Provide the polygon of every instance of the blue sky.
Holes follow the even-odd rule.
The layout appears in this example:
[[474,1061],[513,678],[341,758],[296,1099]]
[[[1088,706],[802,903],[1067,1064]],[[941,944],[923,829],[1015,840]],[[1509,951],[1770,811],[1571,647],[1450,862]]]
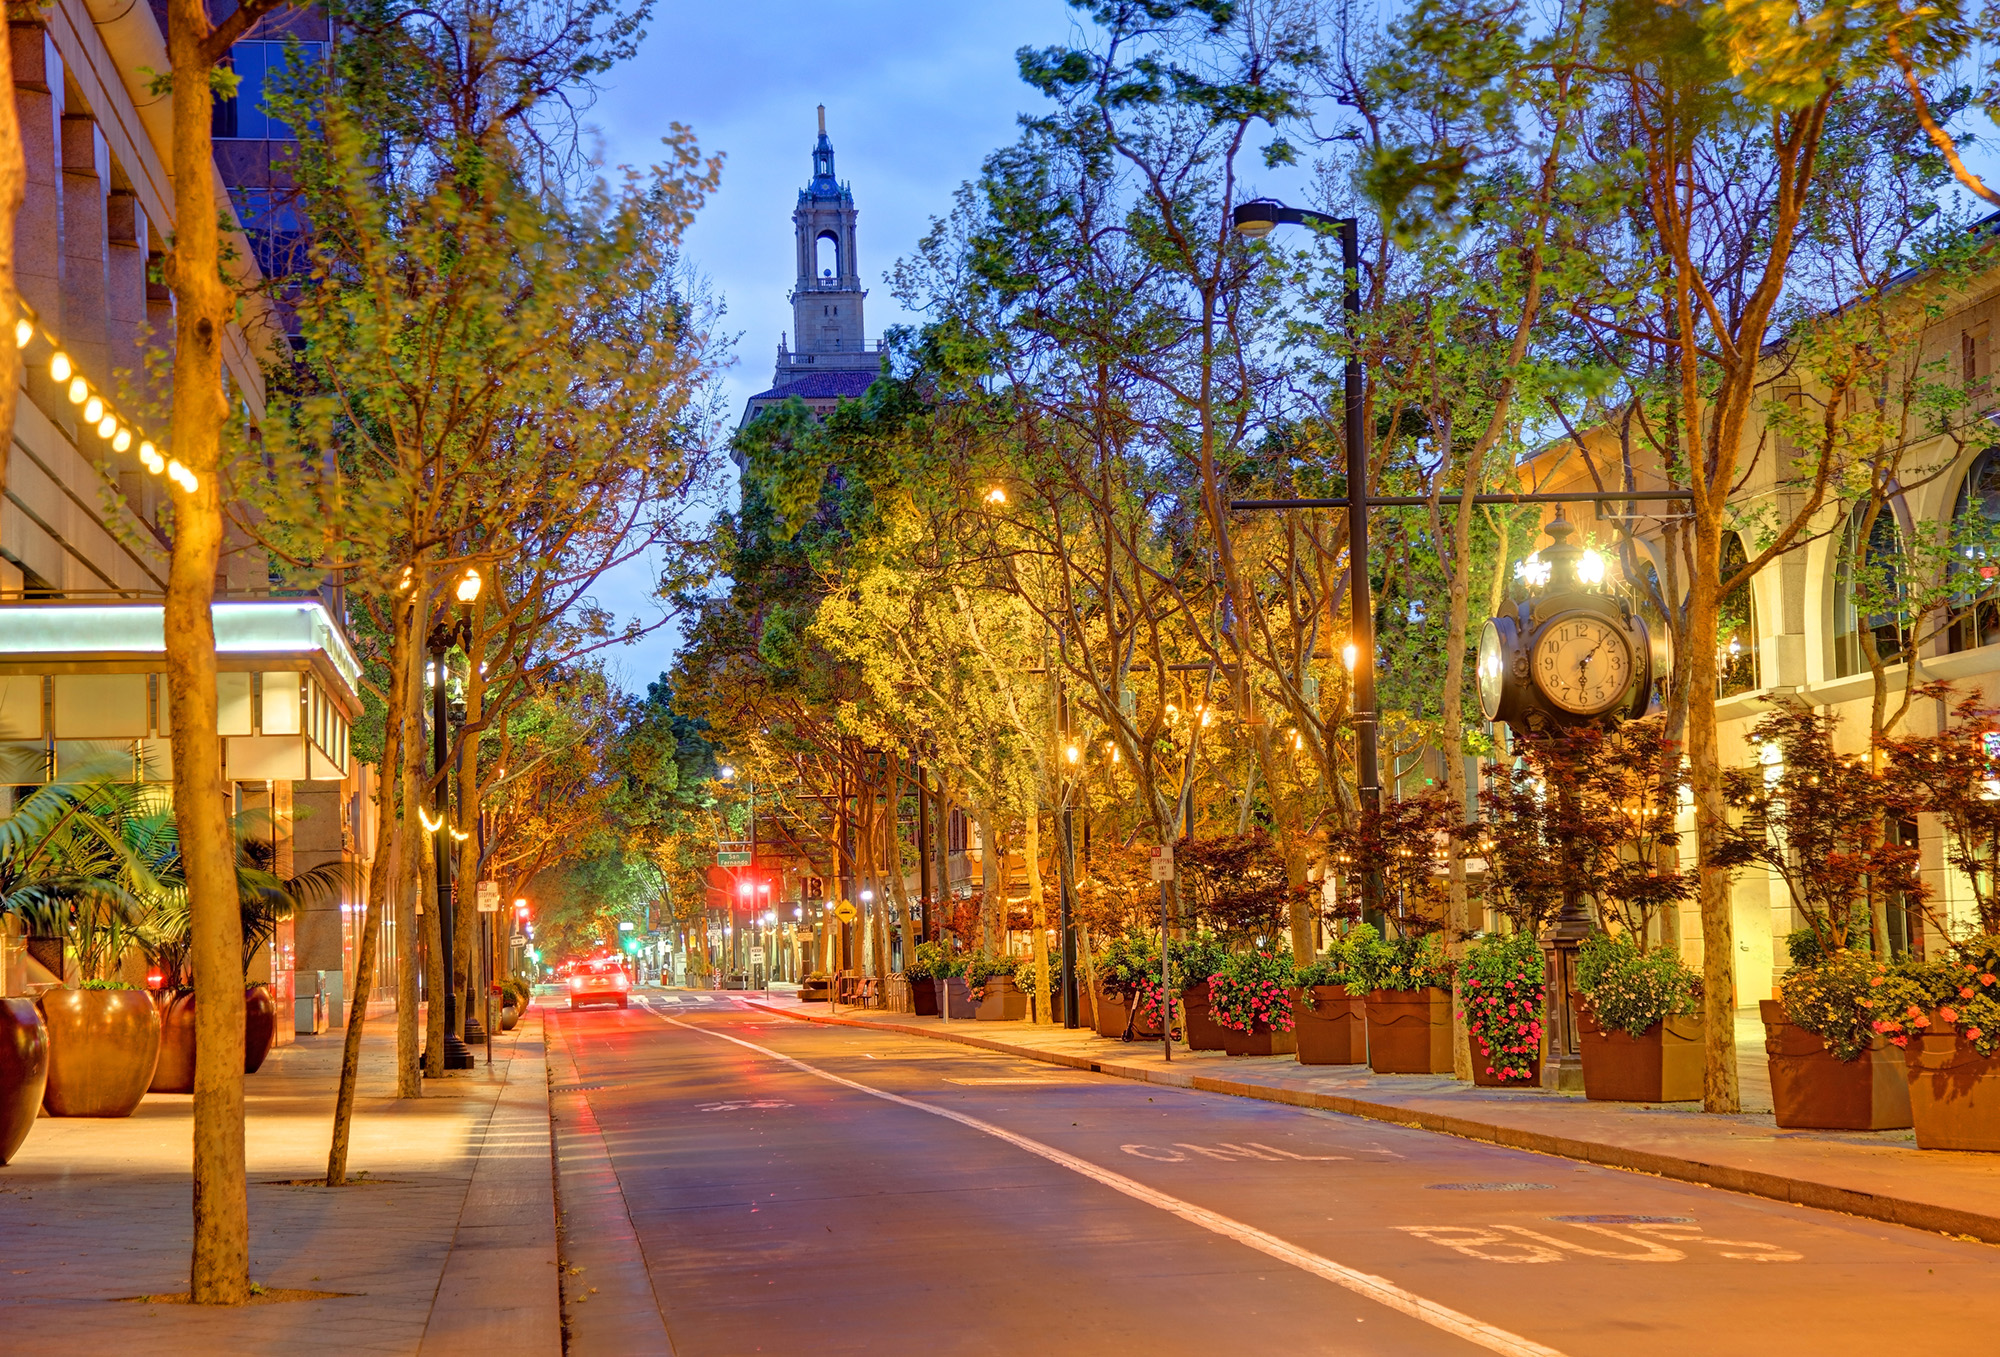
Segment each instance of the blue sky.
[[[739,413],[745,397],[768,386],[778,334],[790,328],[792,206],[809,173],[817,104],[825,103],[840,176],[851,183],[859,212],[859,260],[866,285],[869,337],[907,317],[895,305],[883,279],[990,151],[1014,139],[1016,117],[1040,101],[1017,77],[1014,54],[1020,46],[1060,43],[1072,35],[1071,12],[1063,0],[1007,0],[995,5],[931,0],[731,0],[708,4],[661,0],[638,59],[615,72],[591,115],[608,165],[650,163],[670,123],[691,125],[705,149],[726,153],[721,188],[689,233],[686,252],[728,306],[724,329],[740,336],[736,364],[726,377],[730,405]],[[635,692],[672,663],[672,627],[607,657],[617,679]],[[627,615],[646,610],[647,571],[634,567],[605,582],[600,600]]]

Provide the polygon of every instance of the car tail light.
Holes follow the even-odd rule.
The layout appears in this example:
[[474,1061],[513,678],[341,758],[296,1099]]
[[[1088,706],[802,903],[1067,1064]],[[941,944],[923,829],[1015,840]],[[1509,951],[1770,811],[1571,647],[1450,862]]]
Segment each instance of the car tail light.
[[584,984],[584,979],[580,976],[572,976],[569,980],[569,987],[573,990],[577,990],[582,988]]
[[617,988],[624,990],[629,988],[629,978],[622,970],[614,974]]

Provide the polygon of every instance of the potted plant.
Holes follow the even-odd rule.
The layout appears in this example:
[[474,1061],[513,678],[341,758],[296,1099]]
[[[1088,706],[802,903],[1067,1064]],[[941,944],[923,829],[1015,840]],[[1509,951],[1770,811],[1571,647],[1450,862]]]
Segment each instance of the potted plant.
[[1023,1021],[1027,1015],[1027,998],[1014,982],[1018,961],[1012,956],[991,957],[975,954],[968,959],[965,982],[976,1006],[971,1016],[982,1021]]
[[[1870,1027],[1894,1044],[1904,1058],[1917,1144],[1924,1148],[2000,1151],[2000,969],[2000,801],[1992,800],[1991,787],[2000,777],[2000,763],[1993,751],[2000,738],[2000,711],[1968,696],[1955,704],[1953,721],[1937,734],[1886,742],[1891,778],[1911,792],[1917,809],[1933,814],[1942,831],[1946,858],[1972,895],[1973,915],[1964,935],[1954,941],[1940,919],[1932,922],[1948,938],[1944,955],[1927,961],[1906,956],[1880,968],[1870,981]],[[1918,691],[1942,701],[1951,694],[1943,684]]]
[[1326,951],[1310,963],[1296,969],[1293,994],[1296,1054],[1299,1063],[1314,1065],[1364,1064],[1367,1059],[1365,988],[1353,973],[1355,933],[1334,937]]
[[518,977],[509,976],[501,985],[503,1000],[501,1012],[502,1031],[512,1031],[528,1008],[532,998],[532,991],[525,981]]
[[1926,1149],[2000,1151],[2000,936],[1982,935],[1950,944],[1942,958],[1924,959],[1906,955],[1874,969],[1863,1004],[1872,1031],[1887,1040],[1903,1056],[1917,1145]]
[[26,998],[0,998],[0,1167],[9,1162],[22,1144],[38,1116],[45,1094],[49,1050],[46,1028],[34,1003]]
[[37,1002],[49,1034],[48,1076],[42,1105],[50,1116],[121,1117],[130,1115],[148,1091],[159,1051],[162,1020],[149,994],[118,980],[86,980],[79,986],[46,990]]
[[1585,1094],[1591,1100],[1670,1102],[1700,1099],[1703,1091],[1703,1032],[1700,979],[1671,947],[1642,950],[1629,935],[1599,932],[1587,936],[1578,951],[1577,972]]
[[1474,1083],[1481,1086],[1515,1087],[1539,1085],[1544,1015],[1544,959],[1538,939],[1531,933],[1517,931],[1474,939],[1456,975],[1472,1047]]
[[1296,1050],[1293,981],[1295,969],[1289,949],[1245,951],[1228,955],[1207,982],[1208,1013],[1222,1030],[1225,1054],[1236,1056],[1293,1054]]
[[1354,930],[1353,972],[1368,988],[1365,1006],[1369,1064],[1376,1073],[1424,1074],[1453,1072],[1451,1000],[1452,968],[1439,933],[1403,934],[1386,941],[1365,927]]
[[1178,987],[1184,1039],[1191,1050],[1224,1050],[1226,1045],[1224,1028],[1211,1017],[1208,982],[1222,967],[1229,954],[1221,939],[1212,933],[1202,932],[1189,938],[1174,941],[1169,948],[1173,978]]
[[914,1014],[918,1016],[939,1016],[938,975],[938,964],[950,954],[945,944],[933,941],[918,944],[911,959],[906,963],[903,974],[908,984]]
[[1740,819],[1720,858],[1726,865],[1757,864],[1783,883],[1799,928],[1786,939],[1791,968],[1780,980],[1778,998],[1761,1002],[1776,1123],[1787,1128],[1871,1130],[1907,1127],[1913,1122],[1903,1055],[1871,1027],[1866,1001],[1875,969],[1869,921],[1893,899],[1919,905],[1930,893],[1919,873],[1916,847],[1891,840],[1887,828],[1905,815],[1911,778],[1886,776],[1866,759],[1841,756],[1834,747],[1837,720],[1795,700],[1781,699],[1750,731],[1750,745],[1768,752],[1759,765],[1725,772],[1724,795]]
[[[1096,1029],[1099,1035],[1130,1041],[1138,1034],[1136,997],[1142,987],[1150,983],[1156,994],[1160,978],[1160,957],[1156,938],[1151,933],[1131,929],[1111,940],[1097,961]],[[1155,1038],[1160,1034],[1156,1025],[1149,1034]]]

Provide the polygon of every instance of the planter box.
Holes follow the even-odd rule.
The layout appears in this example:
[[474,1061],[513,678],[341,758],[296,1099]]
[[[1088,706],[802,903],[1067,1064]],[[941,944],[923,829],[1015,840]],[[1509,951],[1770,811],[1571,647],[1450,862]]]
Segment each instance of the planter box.
[[161,1021],[152,997],[143,991],[52,989],[38,1000],[49,1035],[50,1059],[43,1107],[52,1116],[120,1117],[129,1116],[143,1098],[152,1079],[160,1047]]
[[49,1060],[49,1046],[45,1024],[32,1000],[0,997],[0,1166],[9,1162],[35,1123],[44,1098]]
[[1095,997],[1095,1031],[1102,1037],[1120,1039],[1124,1038],[1130,1010],[1121,995],[1099,992]]
[[1277,1033],[1266,1024],[1258,1023],[1254,1031],[1246,1034],[1227,1027],[1221,1027],[1225,1054],[1232,1056],[1259,1056],[1292,1055],[1297,1051],[1296,1031]]
[[799,1002],[828,1002],[830,995],[831,982],[826,976],[810,977],[802,982],[799,994]]
[[1365,1006],[1369,1064],[1376,1073],[1423,1074],[1450,1074],[1453,1070],[1450,990],[1433,987],[1419,990],[1376,990],[1368,994]]
[[1956,1025],[1933,1018],[1933,1025],[1900,1052],[1904,1057],[1917,1144],[1925,1149],[2000,1151],[2000,1054],[1982,1057],[1971,1043],[1959,1039]]
[[977,1015],[977,1004],[971,996],[967,982],[962,978],[950,978],[945,981],[946,1016],[951,1019],[974,1019]]
[[1767,1030],[1766,1046],[1777,1125],[1784,1128],[1859,1130],[1901,1129],[1913,1125],[1910,1085],[1902,1052],[1879,1037],[1856,1061],[1842,1062],[1829,1053],[1822,1039],[1789,1022],[1779,1001],[1765,1000],[1758,1005]]
[[1186,987],[1180,994],[1184,1015],[1184,1037],[1190,1050],[1225,1051],[1230,1033],[1210,1017],[1208,983],[1204,980],[1197,984]]
[[1300,1064],[1317,1065],[1365,1064],[1367,1060],[1366,1009],[1364,999],[1339,986],[1317,986],[1305,991],[1293,991],[1295,1053]]
[[1581,1057],[1587,1099],[1657,1103],[1699,1100],[1703,1095],[1703,1018],[1699,1015],[1670,1018],[1635,1037],[1623,1032],[1606,1032],[1596,1023],[1585,1003],[1578,1006]]
[[1502,1080],[1497,1073],[1488,1072],[1494,1063],[1488,1053],[1483,1039],[1472,1036],[1472,1061],[1475,1087],[1540,1088],[1541,1053],[1539,1049],[1529,1064],[1528,1072],[1525,1077]]
[[1028,998],[1015,983],[1011,976],[990,976],[985,983],[982,997],[972,1015],[975,1019],[985,1021],[1023,1021],[1027,1018]]
[[926,977],[907,981],[912,1004],[912,1012],[918,1016],[939,1016],[938,985],[934,978]]

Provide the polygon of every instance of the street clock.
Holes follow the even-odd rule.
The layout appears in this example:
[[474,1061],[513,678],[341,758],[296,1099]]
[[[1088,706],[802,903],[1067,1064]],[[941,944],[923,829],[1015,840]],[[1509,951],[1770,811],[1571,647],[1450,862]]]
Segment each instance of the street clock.
[[1602,566],[1567,540],[1574,529],[1560,517],[1547,528],[1554,544],[1539,554],[1539,578],[1529,578],[1530,596],[1484,624],[1478,649],[1476,675],[1480,704],[1487,718],[1522,730],[1611,722],[1645,715],[1652,701],[1655,681],[1665,677],[1665,665],[1657,662],[1647,623],[1623,599],[1601,591]]

